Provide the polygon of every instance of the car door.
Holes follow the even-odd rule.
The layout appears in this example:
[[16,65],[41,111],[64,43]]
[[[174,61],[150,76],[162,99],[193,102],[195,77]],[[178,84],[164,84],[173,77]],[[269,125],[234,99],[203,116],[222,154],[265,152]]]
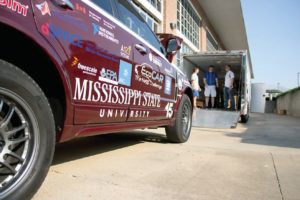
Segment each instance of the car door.
[[[136,97],[130,104],[128,117],[128,121],[134,121],[157,120],[168,118],[166,107],[170,101],[172,94],[172,84],[174,84],[174,78],[172,69],[164,57],[160,43],[155,35],[129,2],[122,0],[117,0],[117,8],[119,15],[120,21],[130,29],[128,32],[128,39],[132,41],[134,60],[132,86],[135,89],[139,91]],[[165,70],[164,65],[168,65],[168,70],[169,68],[171,73],[167,76],[163,73]]]
[[38,0],[33,3],[35,8],[37,25],[41,33],[48,39],[50,43],[58,42],[68,58],[65,62],[65,67],[69,77],[72,90],[72,97],[75,110],[74,124],[93,124],[117,122],[126,122],[129,104],[127,103],[124,93],[129,91],[131,81],[125,78],[131,76],[130,70],[126,77],[119,73],[132,68],[131,60],[132,60],[131,44],[124,39],[122,41],[122,30],[114,22],[110,20],[114,14],[114,8],[111,0],[92,1],[88,0],[55,0],[51,1],[45,0]]

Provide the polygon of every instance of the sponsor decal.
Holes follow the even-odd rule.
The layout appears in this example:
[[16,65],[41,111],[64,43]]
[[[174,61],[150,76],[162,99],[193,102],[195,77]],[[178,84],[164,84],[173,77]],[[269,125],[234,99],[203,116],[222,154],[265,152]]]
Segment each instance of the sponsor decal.
[[86,8],[83,6],[77,3],[75,3],[75,9],[80,12],[84,14],[86,14]]
[[116,85],[118,85],[118,76],[116,72],[112,70],[104,68],[102,68],[100,72],[99,81],[110,83]]
[[132,64],[129,63],[122,60],[120,60],[119,71],[119,84],[128,86],[129,88],[131,85],[132,69]]
[[84,73],[82,74],[87,74],[89,75],[96,76],[98,71],[97,68],[88,66],[86,65],[84,65],[80,63],[78,58],[76,57],[74,57],[72,62],[71,65],[73,67],[77,66],[77,70],[78,69]]
[[72,16],[64,14],[65,13],[58,12],[54,12],[53,10],[52,15],[53,16],[63,22],[64,22],[69,25],[69,24],[82,30],[86,32],[88,31],[88,27],[85,22],[80,19],[81,18],[76,18]]
[[130,46],[126,46],[122,45],[121,47],[121,51],[119,52],[121,52],[121,56],[127,59],[129,59],[131,54],[132,47]]
[[179,90],[182,90],[183,88],[183,81],[184,80],[180,79],[178,81],[178,86]]
[[129,105],[148,107],[155,108],[160,108],[161,97],[159,95],[147,92],[144,92],[137,90],[129,88],[102,82],[83,79],[76,77],[75,80],[75,89],[74,93],[73,100],[77,101],[92,102],[101,104],[102,103]]
[[73,57],[73,60],[71,66],[73,67],[77,65],[79,60],[77,57]]
[[165,68],[164,66],[164,70],[166,74],[173,75],[174,71],[174,70],[172,66],[168,68],[167,65]]
[[0,0],[0,6],[6,7],[6,8],[23,16],[26,17],[28,12],[28,7],[29,9],[28,5],[25,5],[19,2],[20,1],[12,0]]
[[169,119],[171,119],[173,115],[173,111],[174,103],[168,103],[165,108],[166,113],[166,117]]
[[89,11],[89,17],[98,22],[102,21],[101,20],[101,17],[91,11]]
[[153,70],[152,66],[149,65],[145,63],[144,64],[135,66],[135,79],[136,81],[144,83],[146,85],[156,88],[160,90],[162,89],[162,85],[164,80],[164,75],[154,70]]
[[160,67],[162,67],[162,64],[160,60],[150,52],[149,54],[149,58],[150,62],[151,62],[156,65]]
[[41,25],[41,30],[43,35],[48,36],[50,35],[50,30],[52,34],[51,36],[52,36],[67,42],[75,46],[84,50],[84,51],[108,60],[110,60],[114,62],[119,63],[119,60],[112,56],[103,53],[103,49],[98,48],[94,43],[90,42],[83,41],[81,36],[79,35],[70,33],[62,28],[58,26],[51,24],[46,23],[46,24]]
[[42,32],[45,36],[49,36],[50,32],[51,32],[54,37],[61,39],[71,44],[80,48],[84,48],[83,47],[81,36],[80,36],[77,34],[69,33],[68,31],[64,30],[61,28],[52,24],[47,24],[49,23],[42,25]]
[[166,76],[165,81],[165,86],[164,93],[168,95],[171,95],[172,89],[172,78],[168,76]]
[[78,63],[77,68],[83,72],[83,74],[87,74],[89,75],[96,76],[98,70],[94,67],[89,67],[91,66],[84,65],[80,63]]
[[104,26],[105,26],[110,29],[113,30],[116,28],[115,25],[112,24],[104,19],[103,18],[103,22]]
[[94,35],[98,35],[116,44],[119,44],[119,40],[115,38],[115,37],[114,33],[113,33],[109,31],[105,28],[101,26],[94,23],[92,23],[93,29],[93,33]]
[[51,13],[47,2],[46,1],[40,4],[36,4],[36,6],[40,11],[43,16],[49,14],[47,15],[51,16]]

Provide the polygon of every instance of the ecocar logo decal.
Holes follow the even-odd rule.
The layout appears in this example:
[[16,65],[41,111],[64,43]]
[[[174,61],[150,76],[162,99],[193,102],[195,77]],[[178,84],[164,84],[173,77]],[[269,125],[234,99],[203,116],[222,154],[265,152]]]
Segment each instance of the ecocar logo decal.
[[28,9],[28,5],[21,4],[21,3],[15,0],[0,0],[0,6],[3,6],[10,10],[11,10],[18,13],[19,14],[25,16],[27,16]]
[[47,2],[46,1],[40,4],[36,4],[36,6],[41,12],[41,13],[43,16],[47,14],[50,16],[51,16],[51,13]]
[[153,87],[158,89],[161,90],[163,86],[162,86],[164,79],[164,75],[154,70],[153,71],[153,67],[145,63],[141,64],[143,65],[136,65],[135,68],[135,80],[139,82],[144,83],[145,85]]

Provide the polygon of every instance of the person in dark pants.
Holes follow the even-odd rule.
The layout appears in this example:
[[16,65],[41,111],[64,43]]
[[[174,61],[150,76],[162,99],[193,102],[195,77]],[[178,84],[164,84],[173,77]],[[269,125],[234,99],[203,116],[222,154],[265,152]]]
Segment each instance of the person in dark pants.
[[233,111],[235,110],[235,103],[233,95],[233,85],[235,76],[233,72],[231,71],[231,67],[230,65],[226,65],[225,68],[226,73],[225,78],[224,96],[224,104],[225,110],[228,110],[228,100],[230,100],[230,110]]

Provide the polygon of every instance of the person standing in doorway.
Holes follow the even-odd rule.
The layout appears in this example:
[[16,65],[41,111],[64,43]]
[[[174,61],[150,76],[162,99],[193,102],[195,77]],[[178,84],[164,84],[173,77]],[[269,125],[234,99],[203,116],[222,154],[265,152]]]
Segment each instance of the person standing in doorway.
[[214,66],[210,65],[208,68],[208,72],[206,72],[204,78],[205,90],[204,95],[205,93],[205,99],[206,107],[207,109],[209,105],[209,99],[211,96],[211,108],[214,108],[215,104],[215,98],[217,94],[216,91],[216,87],[219,87],[217,74],[214,71]]
[[199,76],[198,78],[199,69],[200,68],[196,67],[193,69],[193,73],[191,77],[191,81],[193,93],[193,104],[194,108],[197,108],[197,100],[199,97],[199,93],[201,90],[201,89],[199,85]]
[[228,110],[228,100],[230,100],[230,110],[233,111],[235,110],[235,104],[233,96],[233,85],[235,76],[233,72],[231,71],[231,67],[230,65],[226,65],[225,68],[226,73],[225,78],[224,99],[224,104],[225,110]]

